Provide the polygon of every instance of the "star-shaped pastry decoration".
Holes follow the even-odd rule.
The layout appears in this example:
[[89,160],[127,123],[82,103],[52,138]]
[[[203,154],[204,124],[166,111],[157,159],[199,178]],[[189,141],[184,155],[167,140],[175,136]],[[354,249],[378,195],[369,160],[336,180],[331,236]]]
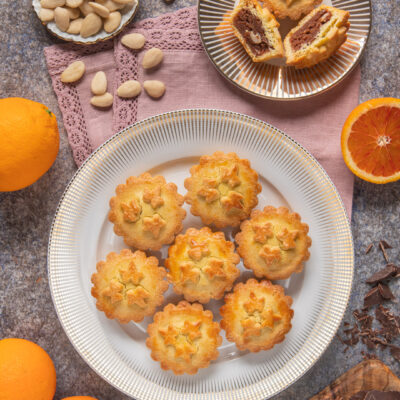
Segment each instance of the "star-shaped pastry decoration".
[[281,243],[280,245],[283,250],[295,249],[296,245],[295,241],[297,237],[299,232],[298,230],[294,230],[290,231],[285,227],[284,227],[281,232],[279,232],[276,236]]
[[192,341],[202,336],[201,332],[199,328],[200,328],[202,322],[201,321],[191,322],[187,320],[184,322],[184,326],[182,330],[182,334],[187,335],[190,339]]
[[158,238],[161,230],[166,224],[165,220],[158,214],[155,214],[151,217],[144,217],[143,220],[143,230],[151,232],[154,238]]
[[138,285],[143,278],[144,276],[138,269],[134,261],[130,261],[128,268],[125,270],[121,270],[120,272],[121,278],[124,283],[128,283],[131,281],[134,285]]
[[182,281],[185,283],[189,281],[191,281],[195,284],[199,281],[200,277],[200,271],[197,267],[196,269],[195,266],[193,262],[185,262],[187,263],[182,263],[180,267]]
[[196,261],[198,261],[209,254],[210,253],[207,242],[196,242],[195,240],[191,240],[190,245],[191,248],[188,251],[188,256],[192,259]]
[[244,208],[243,202],[244,198],[244,197],[241,193],[234,191],[229,191],[227,195],[221,198],[221,203],[223,207],[227,209],[227,211],[229,211],[233,208],[239,209],[240,210]]
[[158,330],[160,334],[163,338],[165,345],[171,345],[175,346],[176,338],[178,336],[179,332],[174,326],[168,325],[168,327],[163,327]]
[[230,167],[222,167],[221,169],[221,173],[222,177],[221,178],[222,182],[227,183],[229,187],[233,188],[239,185],[240,185],[241,182],[238,175],[239,169],[237,165],[236,164]]
[[281,258],[281,252],[279,248],[280,247],[274,247],[266,245],[264,245],[259,252],[259,256],[264,259],[264,260],[267,265],[271,265],[275,262],[279,261]]
[[109,286],[102,292],[103,296],[111,297],[110,298],[110,300],[112,304],[116,303],[124,299],[122,292],[124,285],[120,283],[117,279],[112,279],[110,282]]
[[273,328],[275,321],[277,321],[281,320],[281,316],[278,314],[274,313],[272,309],[270,308],[263,310],[263,312],[261,314],[261,326],[264,327]]
[[273,234],[272,224],[268,222],[263,222],[265,223],[253,223],[252,226],[253,231],[255,232],[254,239],[255,242],[264,243],[270,238],[274,235]]
[[175,356],[181,358],[187,362],[190,361],[192,355],[196,353],[197,350],[195,346],[187,341],[182,335],[181,337],[182,339],[178,341],[178,342],[175,346]]
[[225,277],[226,275],[224,269],[224,261],[214,258],[213,258],[208,261],[206,266],[203,269],[204,273],[206,274],[209,279],[213,279],[215,277]]
[[240,321],[243,329],[243,336],[245,340],[249,338],[251,336],[260,336],[262,328],[260,323],[258,323],[255,319],[251,318],[247,318]]
[[204,198],[207,203],[211,203],[219,199],[220,195],[219,191],[216,189],[218,185],[218,181],[216,179],[212,178],[205,178],[203,181],[203,185],[198,192],[197,195]]
[[125,221],[130,222],[136,222],[139,218],[141,212],[141,208],[137,201],[134,199],[127,203],[122,203],[121,206],[123,213],[123,217]]
[[153,189],[145,189],[143,193],[143,201],[146,203],[150,203],[151,207],[154,209],[156,209],[161,206],[164,205],[164,201],[162,197],[161,196],[161,186],[158,186]]
[[257,297],[255,293],[251,290],[249,297],[249,298],[243,305],[246,312],[250,314],[254,314],[255,311],[258,311],[260,313],[263,311],[265,303],[265,299],[262,297]]
[[149,294],[143,287],[139,286],[134,289],[130,289],[126,291],[126,294],[128,305],[132,305],[135,304],[141,308],[145,308],[147,304],[146,301],[150,298]]

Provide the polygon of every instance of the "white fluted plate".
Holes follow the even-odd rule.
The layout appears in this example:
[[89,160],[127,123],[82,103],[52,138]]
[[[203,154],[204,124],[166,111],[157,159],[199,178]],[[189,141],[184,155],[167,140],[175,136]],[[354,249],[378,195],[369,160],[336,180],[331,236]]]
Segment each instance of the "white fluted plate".
[[[351,289],[353,273],[353,245],[350,227],[342,202],[333,184],[319,163],[303,148],[283,133],[263,122],[246,116],[229,112],[212,110],[184,110],[152,117],[127,128],[99,147],[77,172],[69,184],[59,204],[51,230],[48,254],[48,270],[50,287],[57,314],[68,337],[83,359],[103,378],[121,391],[138,400],[171,399],[206,399],[255,400],[268,398],[285,389],[305,373],[321,356],[333,338],[344,314]],[[249,159],[253,168],[258,172],[262,186],[258,208],[263,208],[266,204],[287,206],[299,213],[309,225],[312,241],[311,256],[302,273],[280,282],[293,300],[294,315],[292,328],[284,341],[269,351],[253,354],[240,351],[224,338],[218,359],[194,376],[175,376],[172,372],[162,370],[157,362],[153,361],[145,344],[147,326],[152,318],[146,318],[142,323],[122,325],[105,317],[96,307],[90,292],[91,287],[90,278],[98,261],[104,259],[107,253],[125,248],[122,239],[114,234],[112,224],[108,221],[109,199],[113,196],[116,186],[132,175],[138,175],[146,171],[164,175],[168,181],[176,183],[180,193],[185,194],[183,182],[189,175],[189,168],[198,162],[200,156],[217,150],[236,152],[240,157]],[[188,215],[184,222],[184,229],[202,226],[199,218],[191,215],[187,206]],[[204,307],[212,310],[216,319],[220,319],[218,310],[223,301],[212,301]],[[180,299],[169,289],[165,302],[176,302]],[[253,275],[240,264],[242,282]],[[160,251],[163,259],[167,253],[167,245]],[[232,240],[232,232],[226,229],[226,235]]]

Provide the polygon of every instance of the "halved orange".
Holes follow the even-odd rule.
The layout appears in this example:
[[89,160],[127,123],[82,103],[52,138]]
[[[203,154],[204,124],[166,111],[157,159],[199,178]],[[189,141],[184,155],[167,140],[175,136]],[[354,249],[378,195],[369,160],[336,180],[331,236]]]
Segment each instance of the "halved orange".
[[400,179],[400,99],[392,98],[380,98],[369,100],[359,105],[351,112],[344,125],[342,130],[341,143],[341,147],[345,163],[353,173],[362,179],[374,183],[382,184],[395,181]]

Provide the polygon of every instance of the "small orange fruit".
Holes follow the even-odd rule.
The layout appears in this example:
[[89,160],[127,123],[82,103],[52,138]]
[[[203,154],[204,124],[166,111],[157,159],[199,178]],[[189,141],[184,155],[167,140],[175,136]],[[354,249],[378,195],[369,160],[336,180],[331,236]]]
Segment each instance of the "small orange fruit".
[[57,155],[59,147],[59,134],[55,115],[44,105],[33,101],[21,98],[6,98],[0,100],[0,191],[15,191],[30,185],[40,178],[52,165]]
[[395,181],[400,179],[400,99],[392,98],[379,98],[367,101],[359,105],[351,112],[342,129],[341,144],[342,151],[345,163],[353,173],[362,179],[374,183],[382,184]]
[[64,398],[61,400],[96,400],[98,399],[88,396],[74,396],[70,397]]
[[0,400],[52,400],[54,396],[56,388],[56,373],[53,362],[49,356],[41,347],[34,343],[25,339],[10,338],[0,340]]

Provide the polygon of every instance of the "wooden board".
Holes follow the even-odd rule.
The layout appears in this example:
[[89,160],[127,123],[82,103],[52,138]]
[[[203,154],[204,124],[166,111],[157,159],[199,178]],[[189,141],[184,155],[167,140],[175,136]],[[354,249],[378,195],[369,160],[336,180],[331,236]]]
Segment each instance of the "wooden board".
[[382,362],[378,360],[367,360],[360,363],[342,375],[318,394],[309,400],[348,400],[351,396],[360,391],[378,390],[383,391],[400,391],[400,379]]

